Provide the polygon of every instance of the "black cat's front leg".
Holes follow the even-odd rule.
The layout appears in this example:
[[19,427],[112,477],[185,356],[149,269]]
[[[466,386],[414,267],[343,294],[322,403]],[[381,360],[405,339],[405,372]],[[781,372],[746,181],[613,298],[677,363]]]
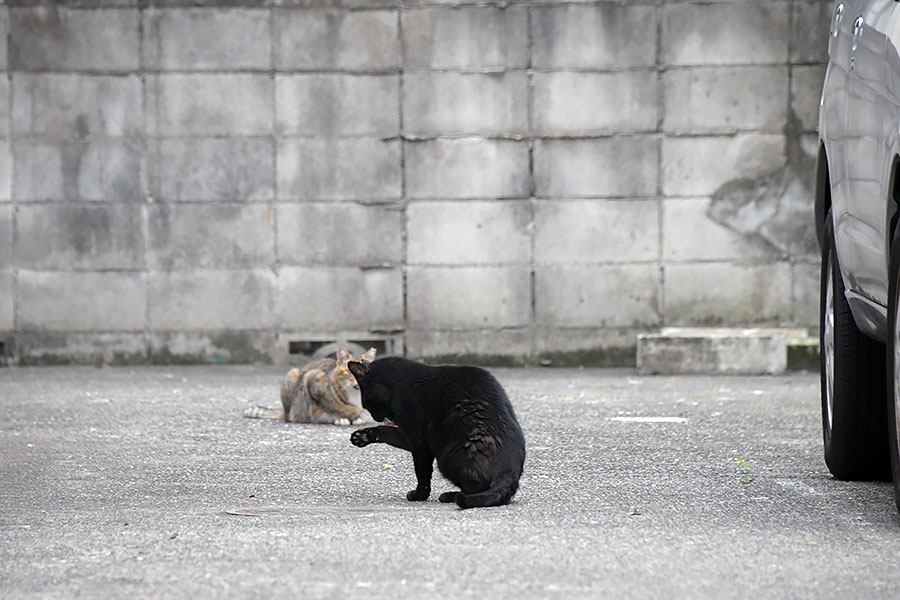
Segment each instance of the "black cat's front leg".
[[373,443],[385,443],[398,448],[410,451],[410,445],[408,440],[404,434],[396,427],[386,426],[375,426],[358,430],[353,432],[350,437],[351,443],[358,447],[363,447]]
[[433,470],[433,464],[434,458],[431,453],[426,450],[416,449],[412,451],[417,482],[417,487],[406,494],[409,501],[422,501],[427,500],[430,495],[431,487],[431,481]]

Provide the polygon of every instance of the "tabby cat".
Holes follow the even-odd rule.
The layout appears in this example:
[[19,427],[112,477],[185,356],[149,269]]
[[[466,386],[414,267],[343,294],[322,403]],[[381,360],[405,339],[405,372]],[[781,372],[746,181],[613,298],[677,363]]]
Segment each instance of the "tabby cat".
[[359,387],[348,367],[350,360],[367,364],[375,360],[376,348],[371,348],[359,357],[353,357],[345,347],[339,347],[335,359],[327,358],[313,361],[302,367],[291,369],[283,379],[281,387],[282,410],[256,406],[247,407],[243,416],[250,418],[268,418],[283,419],[287,422],[345,425],[372,422],[370,415],[362,407],[359,395]]

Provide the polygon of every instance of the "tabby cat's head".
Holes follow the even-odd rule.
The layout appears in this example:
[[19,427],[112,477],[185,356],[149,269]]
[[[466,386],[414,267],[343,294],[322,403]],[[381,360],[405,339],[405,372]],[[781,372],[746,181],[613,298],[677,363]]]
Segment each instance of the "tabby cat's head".
[[344,347],[339,347],[336,356],[336,366],[331,375],[332,383],[336,388],[345,390],[352,389],[359,389],[359,386],[354,376],[348,368],[348,363],[354,361],[363,364],[371,363],[375,358],[376,352],[376,348],[369,348],[362,356],[355,357]]

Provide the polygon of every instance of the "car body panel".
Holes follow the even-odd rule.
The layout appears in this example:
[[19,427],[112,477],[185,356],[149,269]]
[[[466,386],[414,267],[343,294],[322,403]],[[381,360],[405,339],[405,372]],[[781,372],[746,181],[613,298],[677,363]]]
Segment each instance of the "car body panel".
[[900,151],[900,56],[896,50],[900,38],[900,4],[895,0],[844,0],[835,3],[829,47],[829,60],[820,108],[820,138],[825,148],[835,245],[848,298],[857,326],[870,336],[883,341],[887,324],[888,262],[896,205],[893,196],[896,157]]

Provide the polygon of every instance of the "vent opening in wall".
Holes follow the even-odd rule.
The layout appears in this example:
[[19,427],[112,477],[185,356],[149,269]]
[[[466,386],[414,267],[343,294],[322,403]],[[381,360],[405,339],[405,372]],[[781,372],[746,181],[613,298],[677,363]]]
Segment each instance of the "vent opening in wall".
[[[350,344],[358,346],[359,353],[363,353],[370,348],[375,348],[378,356],[384,356],[392,354],[393,344],[391,340],[358,340],[356,341],[351,341]],[[351,352],[355,352],[357,350],[350,348]]]
[[318,349],[329,342],[315,341],[289,341],[288,345],[289,347],[289,354],[294,355],[311,355]]
[[335,355],[339,347],[344,346],[354,355],[360,355],[370,348],[375,348],[378,357],[391,355],[394,350],[394,341],[389,339],[376,339],[372,340],[338,340],[326,341],[292,340],[288,341],[288,350],[290,355],[303,355],[315,358],[323,358]]

